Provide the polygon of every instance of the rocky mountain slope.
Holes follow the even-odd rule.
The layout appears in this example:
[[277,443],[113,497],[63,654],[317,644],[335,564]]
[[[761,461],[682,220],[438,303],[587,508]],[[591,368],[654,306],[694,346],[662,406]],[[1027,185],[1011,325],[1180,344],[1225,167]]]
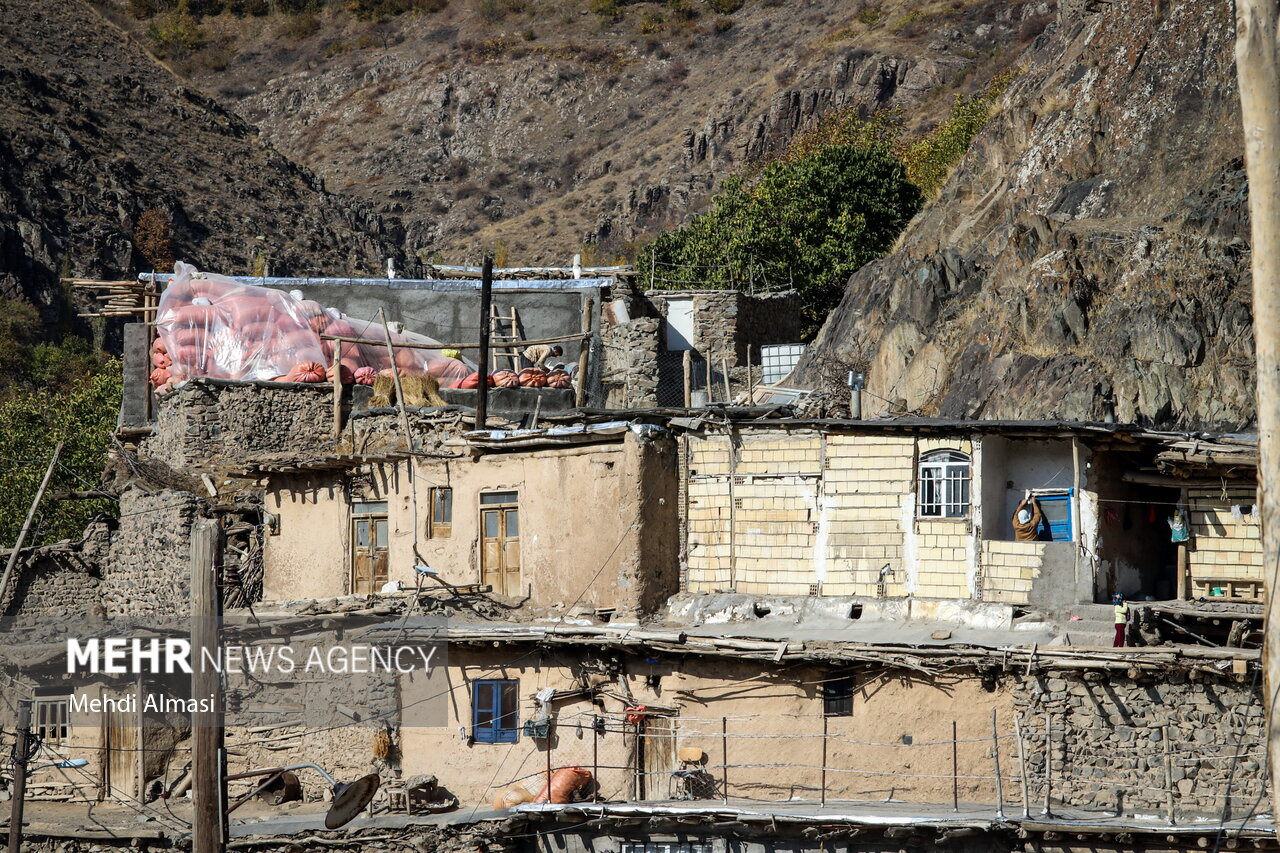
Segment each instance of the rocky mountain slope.
[[[570,253],[594,245],[598,256],[617,252],[698,210],[724,175],[785,145],[795,131],[829,108],[851,104],[902,108],[913,127],[927,126],[945,114],[956,94],[974,91],[1015,58],[1053,17],[1048,0],[745,0],[673,0],[616,3],[582,0],[454,0],[417,6],[434,10],[376,19],[358,19],[346,11],[361,4],[317,3],[315,15],[207,16],[200,23],[204,48],[169,60],[188,80],[245,115],[281,152],[321,174],[331,188],[371,201],[388,220],[402,223],[409,253],[477,260],[482,249],[496,247],[513,262],[566,261]],[[114,0],[101,6],[140,36],[165,15],[137,21],[128,0]]]
[[265,265],[273,272],[377,272],[387,256],[397,254],[398,235],[387,233],[377,216],[365,205],[325,191],[319,178],[280,155],[238,116],[185,86],[91,8],[75,0],[0,0],[5,36],[0,42],[0,295],[26,299],[43,308],[46,322],[58,321],[60,301],[59,275],[120,277],[182,258],[207,268],[243,274]]
[[822,330],[801,375],[810,384],[841,361],[867,365],[872,402],[866,412],[891,409],[952,417],[1117,419],[1165,426],[1242,427],[1253,421],[1253,369],[1246,183],[1233,55],[1234,30],[1229,4],[1204,4],[1175,0],[1117,0],[1108,4],[1072,3],[1024,62],[1022,73],[937,200],[918,215],[891,255],[856,272],[838,309]]

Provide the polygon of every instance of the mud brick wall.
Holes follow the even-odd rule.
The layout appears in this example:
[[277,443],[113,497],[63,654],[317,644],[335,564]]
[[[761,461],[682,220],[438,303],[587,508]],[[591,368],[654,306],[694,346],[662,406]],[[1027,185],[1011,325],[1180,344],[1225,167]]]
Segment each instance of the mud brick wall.
[[607,408],[644,408],[658,405],[659,364],[658,355],[662,320],[646,317],[634,319],[626,323],[607,327],[603,334],[605,361],[604,379],[607,390]]
[[[1045,786],[1045,727],[1047,715],[1052,714],[1052,803],[1092,809],[1166,815],[1167,791],[1172,788],[1176,814],[1221,816],[1229,792],[1231,817],[1242,817],[1265,790],[1263,697],[1250,676],[1242,683],[1211,675],[1212,680],[1190,681],[1181,669],[1136,681],[1117,673],[1037,674],[1021,680],[1014,699],[1027,748],[1027,771],[1033,809],[1042,808]],[[1166,784],[1165,748],[1169,748],[1172,771]]]
[[332,438],[332,390],[330,385],[274,384],[196,379],[158,401],[153,435],[143,444],[142,454],[177,468],[233,463],[252,454],[296,451],[303,448],[314,448]]
[[107,617],[123,624],[146,625],[186,624],[189,619],[190,585],[189,581],[190,531],[202,504],[199,498],[187,492],[171,490],[147,493],[137,489],[128,489],[121,495],[119,527],[112,537],[108,557],[103,566],[102,601]]

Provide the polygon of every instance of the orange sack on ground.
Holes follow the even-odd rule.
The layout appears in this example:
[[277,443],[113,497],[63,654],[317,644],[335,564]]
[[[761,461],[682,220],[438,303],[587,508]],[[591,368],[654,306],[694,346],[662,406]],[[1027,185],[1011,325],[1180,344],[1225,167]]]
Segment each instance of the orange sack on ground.
[[583,787],[591,781],[592,774],[579,766],[574,765],[557,769],[552,773],[549,786],[545,783],[532,802],[550,802],[554,804],[566,804],[570,802],[572,794]]

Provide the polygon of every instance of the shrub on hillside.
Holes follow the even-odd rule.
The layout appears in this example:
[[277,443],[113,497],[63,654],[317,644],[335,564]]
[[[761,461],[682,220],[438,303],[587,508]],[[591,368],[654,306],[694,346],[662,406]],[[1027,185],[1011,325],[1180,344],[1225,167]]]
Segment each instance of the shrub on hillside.
[[180,58],[202,48],[207,40],[206,34],[195,17],[184,9],[161,16],[148,27],[147,35],[154,53],[161,58]]

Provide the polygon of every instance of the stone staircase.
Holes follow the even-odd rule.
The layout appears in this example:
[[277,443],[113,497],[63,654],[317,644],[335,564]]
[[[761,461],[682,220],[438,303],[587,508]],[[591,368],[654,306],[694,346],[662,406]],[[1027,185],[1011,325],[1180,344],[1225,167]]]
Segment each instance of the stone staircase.
[[[1053,622],[1062,635],[1064,645],[1091,647],[1111,647],[1114,639],[1114,612],[1111,604],[1081,604],[1068,607],[1053,616]],[[1071,616],[1080,616],[1079,620],[1073,621]]]

